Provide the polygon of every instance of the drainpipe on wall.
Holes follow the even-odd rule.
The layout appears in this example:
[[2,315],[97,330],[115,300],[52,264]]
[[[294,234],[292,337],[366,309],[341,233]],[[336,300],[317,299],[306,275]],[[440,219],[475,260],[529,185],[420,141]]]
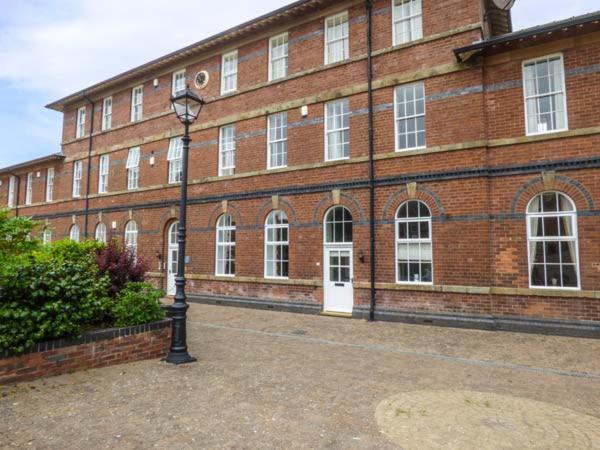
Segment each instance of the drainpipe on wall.
[[86,191],[84,213],[84,237],[87,238],[88,237],[89,205],[89,200],[91,177],[91,156],[93,144],[93,138],[95,106],[94,102],[86,95],[85,98],[91,106],[90,133],[88,143],[87,171],[86,184]]
[[372,0],[365,0],[365,8],[367,16],[367,71],[368,93],[368,134],[369,156],[369,222],[370,244],[370,298],[369,321],[375,321],[376,295],[376,270],[375,265],[376,257],[375,226],[375,178],[374,155],[374,136],[373,93],[372,85],[373,79],[372,46]]

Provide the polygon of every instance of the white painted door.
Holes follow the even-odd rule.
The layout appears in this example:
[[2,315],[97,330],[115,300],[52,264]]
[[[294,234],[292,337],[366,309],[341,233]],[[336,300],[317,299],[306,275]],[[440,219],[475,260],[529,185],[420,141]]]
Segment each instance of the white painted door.
[[324,272],[324,311],[330,312],[352,313],[353,307],[353,255],[352,246],[338,246],[332,247],[326,246],[324,250],[325,257]]
[[178,222],[175,222],[170,226],[168,234],[168,258],[167,265],[168,263],[167,272],[167,295],[175,295],[175,277],[177,273],[178,263],[178,249],[177,234]]

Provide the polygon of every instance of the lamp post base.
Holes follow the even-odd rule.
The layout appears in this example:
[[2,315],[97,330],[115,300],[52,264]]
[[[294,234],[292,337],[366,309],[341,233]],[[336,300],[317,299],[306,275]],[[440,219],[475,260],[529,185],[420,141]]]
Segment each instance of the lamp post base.
[[187,352],[181,353],[177,353],[171,352],[162,360],[170,364],[178,365],[192,363],[197,361],[197,358],[190,356]]

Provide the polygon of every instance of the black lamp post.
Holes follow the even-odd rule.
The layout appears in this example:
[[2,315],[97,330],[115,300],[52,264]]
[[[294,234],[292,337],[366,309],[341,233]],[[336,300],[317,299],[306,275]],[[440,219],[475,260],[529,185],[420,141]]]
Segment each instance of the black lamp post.
[[174,302],[171,307],[172,329],[171,347],[165,362],[175,364],[183,364],[197,361],[194,357],[190,356],[187,349],[186,334],[187,310],[189,306],[186,302],[185,285],[185,262],[187,206],[188,158],[190,141],[189,132],[189,127],[197,118],[205,102],[198,96],[190,90],[188,85],[185,91],[173,96],[171,100],[175,113],[180,121],[184,124],[185,130],[182,140],[183,146],[179,223],[178,228],[178,250],[177,273],[175,277],[176,292],[174,298]]

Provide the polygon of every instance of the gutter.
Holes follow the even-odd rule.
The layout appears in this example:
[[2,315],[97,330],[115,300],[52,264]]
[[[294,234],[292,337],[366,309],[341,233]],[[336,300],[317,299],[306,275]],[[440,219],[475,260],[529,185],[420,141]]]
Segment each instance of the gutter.
[[86,191],[84,213],[84,238],[88,238],[89,207],[90,184],[91,182],[91,156],[93,145],[94,120],[95,110],[95,103],[85,94],[85,98],[91,105],[90,133],[88,141],[87,171],[86,182]]

